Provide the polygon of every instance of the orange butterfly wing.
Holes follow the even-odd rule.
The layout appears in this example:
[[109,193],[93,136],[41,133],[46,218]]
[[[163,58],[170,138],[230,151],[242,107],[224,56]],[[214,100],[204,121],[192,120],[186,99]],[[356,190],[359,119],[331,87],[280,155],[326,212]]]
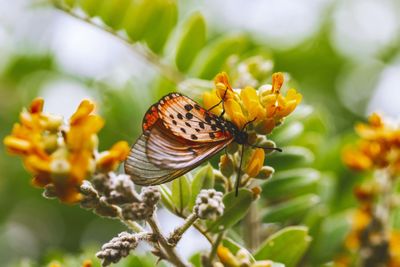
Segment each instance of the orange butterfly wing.
[[[194,101],[182,95],[174,93],[168,95],[163,98],[156,104],[152,106],[146,114],[143,123],[143,133],[131,149],[130,154],[125,162],[125,170],[136,184],[143,185],[152,185],[164,183],[172,180],[182,175],[203,163],[206,160],[217,153],[233,141],[233,136],[228,130],[224,128],[225,121],[219,118],[202,108]],[[189,112],[194,116],[186,115]],[[194,134],[197,138],[192,138]],[[190,109],[188,105],[193,106]]]

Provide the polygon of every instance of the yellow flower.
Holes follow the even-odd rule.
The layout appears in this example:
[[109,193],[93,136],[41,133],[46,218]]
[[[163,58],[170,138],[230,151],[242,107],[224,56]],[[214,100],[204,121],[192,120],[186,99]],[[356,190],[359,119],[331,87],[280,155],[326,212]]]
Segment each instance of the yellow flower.
[[129,154],[130,148],[127,142],[123,141],[121,141],[113,145],[110,150],[102,152],[97,159],[97,169],[104,171],[102,172],[107,172],[115,170],[118,164],[126,159]]
[[[74,203],[80,200],[81,196],[78,189],[84,179],[88,178],[96,171],[97,139],[97,133],[104,126],[104,121],[100,116],[91,114],[94,109],[94,104],[87,100],[82,101],[77,110],[71,117],[69,125],[62,126],[63,121],[62,117],[49,114],[42,112],[44,101],[39,98],[33,100],[29,108],[20,113],[20,123],[15,124],[11,134],[5,137],[3,141],[9,152],[23,157],[25,167],[33,176],[32,181],[33,185],[43,188],[49,185],[53,187],[56,195],[62,202]],[[103,152],[97,160],[99,171],[107,172],[115,169],[118,163],[125,159],[129,151],[129,145],[125,142],[119,142],[108,151]]]
[[224,102],[224,106],[227,116],[228,116],[230,121],[231,121],[240,129],[242,129],[248,120],[247,120],[242,111],[242,109],[239,103],[233,99],[228,99]]
[[231,253],[229,249],[221,245],[219,245],[217,249],[217,254],[222,264],[227,267],[238,267],[240,263],[236,257]]
[[253,152],[253,153],[249,161],[246,169],[246,173],[251,177],[256,177],[260,171],[264,164],[265,154],[264,150],[261,148],[256,148]]
[[273,129],[275,127],[281,123],[284,118],[294,111],[294,110],[302,100],[302,95],[298,93],[295,89],[289,89],[286,95],[286,97],[280,94],[280,90],[284,81],[284,77],[282,73],[274,73],[273,78],[272,85],[271,89],[263,91],[260,98],[262,103],[265,107],[266,111],[266,115],[262,124],[264,127],[266,133],[270,133]]
[[374,113],[369,118],[369,123],[367,124],[361,123],[356,125],[355,129],[360,138],[356,144],[351,146],[346,146],[343,151],[343,160],[346,165],[351,168],[359,171],[370,170],[377,167],[379,169],[388,167],[388,170],[393,174],[398,174],[400,171],[400,128],[386,123],[378,114]]
[[354,213],[351,220],[352,224],[351,230],[349,234],[346,238],[345,243],[346,247],[351,250],[355,250],[359,248],[360,244],[360,240],[362,232],[365,230],[370,223],[372,219],[372,215],[370,209],[366,208],[362,209],[357,209]]
[[217,94],[217,90],[215,89],[214,89],[210,92],[205,92],[203,95],[203,102],[204,106],[206,109],[210,109],[211,107],[215,107],[209,111],[219,116],[222,112],[223,111],[222,104],[221,100]]
[[297,106],[301,101],[302,96],[294,89],[290,89],[287,93],[286,97],[280,94],[280,90],[284,81],[284,77],[282,73],[277,73],[273,74],[273,84],[271,88],[260,93],[253,88],[248,86],[240,90],[240,94],[235,92],[230,84],[226,73],[219,73],[215,79],[215,87],[212,91],[203,93],[203,101],[205,108],[209,109],[215,107],[210,111],[217,115],[222,114],[224,107],[226,119],[230,120],[241,130],[247,122],[253,121],[260,133],[269,133],[278,125],[283,121],[284,117],[288,116]]
[[389,245],[390,256],[389,267],[396,267],[400,266],[400,231],[396,230],[392,230],[390,234]]
[[254,88],[250,87],[247,87],[242,90],[240,94],[243,104],[246,109],[248,113],[248,120],[252,121],[252,120],[256,119],[256,122],[261,120],[265,117],[266,113],[265,109],[263,107],[260,102],[259,97],[257,94],[257,92]]

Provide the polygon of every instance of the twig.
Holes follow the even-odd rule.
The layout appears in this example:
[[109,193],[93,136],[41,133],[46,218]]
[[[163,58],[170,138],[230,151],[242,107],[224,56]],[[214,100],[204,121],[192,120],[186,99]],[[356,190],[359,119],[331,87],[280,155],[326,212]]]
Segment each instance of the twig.
[[219,233],[215,241],[216,242],[213,242],[211,250],[208,258],[210,265],[211,267],[212,265],[212,263],[217,253],[218,246],[219,246],[222,240],[225,233],[224,231],[223,231]]
[[87,23],[97,28],[110,34],[115,37],[123,43],[128,47],[135,53],[140,56],[146,61],[152,65],[166,78],[175,84],[179,84],[185,80],[185,76],[180,72],[168,65],[163,63],[160,57],[154,53],[147,47],[139,43],[134,43],[111,28],[105,25],[100,25],[95,23],[88,17],[82,17],[74,13],[70,10],[59,3],[53,1],[54,7],[61,11],[62,11],[79,20]]
[[176,245],[180,240],[181,239],[183,234],[188,230],[190,226],[192,226],[197,219],[198,219],[198,217],[195,213],[191,213],[185,220],[184,224],[177,228],[172,232],[170,236],[167,240],[172,246],[176,246]]
[[177,254],[173,246],[170,245],[167,241],[163,235],[160,230],[157,222],[155,218],[155,214],[154,213],[153,217],[148,218],[147,221],[151,228],[154,234],[157,235],[157,239],[161,246],[164,250],[167,255],[170,262],[174,264],[178,267],[185,267],[187,266],[183,261]]

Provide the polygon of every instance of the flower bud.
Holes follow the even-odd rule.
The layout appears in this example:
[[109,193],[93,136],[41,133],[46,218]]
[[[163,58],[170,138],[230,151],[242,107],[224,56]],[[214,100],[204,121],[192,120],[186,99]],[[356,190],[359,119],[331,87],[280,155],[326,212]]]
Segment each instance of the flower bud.
[[263,166],[264,162],[265,156],[264,150],[260,148],[256,148],[258,149],[255,149],[248,163],[245,172],[251,177],[256,177],[260,171]]
[[201,219],[209,219],[214,220],[222,215],[224,210],[224,205],[222,201],[222,193],[217,191],[214,189],[204,189],[200,191],[197,197],[195,205],[193,209],[195,214]]
[[219,165],[220,170],[222,174],[226,177],[230,177],[233,173],[234,172],[234,168],[233,163],[231,159],[228,155],[224,154],[225,155],[221,155]]
[[271,177],[274,173],[274,168],[273,168],[269,166],[263,166],[258,174],[255,178],[262,180],[266,180],[270,178],[271,178]]

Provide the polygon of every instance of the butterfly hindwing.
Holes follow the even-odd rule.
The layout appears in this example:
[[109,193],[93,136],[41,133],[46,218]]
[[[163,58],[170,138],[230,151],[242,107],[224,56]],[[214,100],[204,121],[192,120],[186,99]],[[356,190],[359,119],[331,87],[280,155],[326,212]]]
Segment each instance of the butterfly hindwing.
[[128,157],[125,163],[125,172],[130,175],[135,183],[140,185],[161,184],[172,180],[180,176],[203,163],[207,159],[217,153],[232,141],[224,142],[216,142],[212,144],[203,143],[197,144],[188,144],[186,140],[168,133],[162,124],[158,122],[148,131],[142,134],[132,148]]

